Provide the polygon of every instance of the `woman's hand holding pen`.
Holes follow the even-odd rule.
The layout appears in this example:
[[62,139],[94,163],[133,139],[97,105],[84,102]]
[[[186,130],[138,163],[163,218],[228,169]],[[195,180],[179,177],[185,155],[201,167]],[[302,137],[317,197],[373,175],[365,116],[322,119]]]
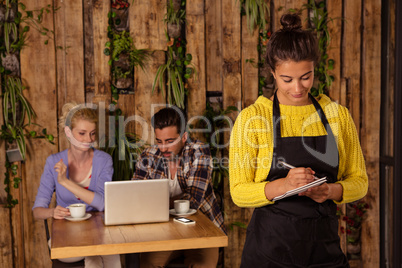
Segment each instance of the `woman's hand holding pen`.
[[314,176],[315,172],[310,168],[307,168],[301,167],[299,168],[294,168],[290,169],[287,175],[284,179],[284,188],[285,192],[289,191],[294,189],[305,185],[314,181]]

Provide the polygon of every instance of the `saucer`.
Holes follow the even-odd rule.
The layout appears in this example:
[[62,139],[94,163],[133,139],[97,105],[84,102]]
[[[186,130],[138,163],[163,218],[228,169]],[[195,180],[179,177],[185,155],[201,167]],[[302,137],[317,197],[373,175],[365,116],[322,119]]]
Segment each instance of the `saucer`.
[[184,213],[176,213],[175,209],[170,209],[169,212],[171,215],[176,216],[187,216],[192,215],[198,211],[194,209],[190,209],[188,212]]
[[80,218],[74,218],[70,216],[65,217],[66,220],[73,221],[83,221],[89,219],[92,215],[90,213],[86,213],[84,217]]

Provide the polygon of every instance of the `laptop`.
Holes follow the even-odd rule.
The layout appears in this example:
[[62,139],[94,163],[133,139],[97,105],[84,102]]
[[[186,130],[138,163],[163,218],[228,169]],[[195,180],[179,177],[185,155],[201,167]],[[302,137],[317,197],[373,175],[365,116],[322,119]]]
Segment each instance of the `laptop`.
[[138,180],[105,182],[105,200],[104,223],[106,225],[119,225],[126,224],[149,223],[164,222],[169,221],[169,185],[167,179],[156,179],[154,180]]

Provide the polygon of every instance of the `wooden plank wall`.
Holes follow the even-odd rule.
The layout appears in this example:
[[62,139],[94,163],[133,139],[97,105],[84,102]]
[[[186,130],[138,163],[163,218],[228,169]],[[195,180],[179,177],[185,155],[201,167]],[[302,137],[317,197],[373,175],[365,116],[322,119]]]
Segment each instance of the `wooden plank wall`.
[[[22,77],[30,85],[26,95],[39,116],[35,121],[47,128],[49,132],[56,136],[56,147],[39,140],[31,142],[29,160],[20,168],[23,175],[21,211],[24,242],[23,260],[15,258],[22,255],[17,250],[22,245],[12,245],[11,235],[3,230],[9,230],[16,219],[0,221],[0,243],[11,246],[0,249],[0,267],[50,267],[43,222],[33,221],[31,210],[46,158],[50,154],[67,148],[68,144],[57,128],[57,119],[60,115],[62,105],[69,101],[101,103],[108,109],[111,98],[109,59],[103,52],[107,37],[107,15],[110,10],[110,2],[93,0],[79,2],[71,1],[33,0],[26,1],[27,9],[37,9],[53,3],[60,8],[54,16],[45,16],[44,25],[56,33],[55,44],[68,50],[56,50],[52,41],[45,47],[43,37],[33,30],[29,34],[29,45],[21,54]],[[380,71],[375,67],[380,65],[380,19],[381,1],[350,1],[332,0],[327,2],[328,15],[334,18],[345,17],[345,20],[336,20],[329,26],[332,36],[331,49],[327,52],[335,61],[335,68],[331,73],[336,77],[329,93],[332,98],[349,108],[361,137],[362,147],[366,158],[371,190],[365,200],[370,204],[368,218],[363,227],[362,247],[363,261],[353,265],[357,267],[379,267],[379,215],[378,206],[379,198],[378,187],[379,175],[377,143],[379,136]],[[246,62],[247,59],[257,59],[258,31],[248,34],[245,18],[240,15],[239,1],[229,0],[194,0],[188,1],[186,36],[188,42],[187,51],[192,54],[194,64],[198,71],[198,79],[190,79],[187,110],[189,118],[203,113],[209,92],[222,92],[223,108],[233,105],[241,109],[253,103],[258,96],[258,70]],[[155,51],[144,72],[136,69],[134,79],[135,91],[134,95],[121,95],[117,105],[123,110],[124,120],[133,115],[143,118],[143,122],[148,122],[155,111],[166,103],[160,91],[151,96],[151,90],[156,71],[160,64],[164,63],[166,46],[165,27],[162,21],[166,8],[166,0],[130,1],[129,18],[130,30],[136,47]],[[224,267],[239,267],[246,230],[235,226],[228,229],[229,245],[224,252]],[[248,224],[252,210],[238,208],[231,200],[226,177],[225,184],[225,220],[228,227],[235,221]],[[290,8],[300,8],[308,0],[271,0],[271,30],[278,30],[280,16]],[[150,144],[153,143],[153,132],[149,124],[143,126],[137,121],[134,128],[131,124],[126,130],[133,130]],[[0,208],[0,219],[10,219],[9,209]],[[0,144],[0,166],[4,160],[4,145]],[[0,201],[4,202],[5,192],[0,189]],[[231,116],[233,121],[238,115],[234,112]],[[301,17],[307,18],[306,10]],[[225,141],[230,137],[226,132]]]
[[365,200],[369,204],[370,208],[367,218],[362,227],[362,256],[364,256],[362,263],[363,268],[370,266],[377,267],[381,266],[378,258],[380,234],[380,227],[379,210],[380,196],[379,177],[380,179],[379,156],[380,146],[378,142],[380,139],[379,127],[380,119],[381,81],[381,72],[378,67],[381,60],[381,39],[377,37],[381,35],[381,24],[377,23],[381,18],[381,0],[364,1],[362,8],[363,35],[362,64],[362,89],[360,95],[362,99],[362,107],[361,112],[362,116],[361,127],[361,141],[363,153],[365,157],[367,170],[369,177],[369,190]]
[[[135,70],[135,95],[134,108],[127,100],[128,96],[124,96],[124,103],[127,103],[127,108],[132,107],[124,111],[139,116],[142,123],[135,123],[135,133],[149,144],[154,143],[152,127],[149,123],[153,114],[165,103],[161,89],[155,90],[154,94],[151,93],[153,83],[158,67],[165,62],[165,54],[164,52],[167,48],[167,42],[165,34],[166,28],[162,20],[166,10],[166,2],[161,0],[155,0],[151,1],[134,1],[133,6],[130,10],[130,31],[134,39],[134,44],[137,49],[148,49],[154,51],[152,59],[148,64],[145,71]],[[145,25],[146,29],[139,31]]]
[[[25,95],[35,110],[37,115],[35,122],[47,128],[48,132],[55,135],[56,146],[54,146],[45,142],[44,140],[32,140],[27,149],[30,153],[27,158],[23,173],[25,175],[22,180],[23,199],[19,201],[23,207],[23,213],[25,264],[20,263],[15,267],[49,267],[50,263],[50,258],[48,250],[43,221],[35,221],[32,216],[32,207],[35,199],[41,176],[46,159],[49,155],[58,151],[57,110],[57,95],[56,56],[53,42],[49,41],[48,45],[44,44],[44,38],[38,32],[31,30],[28,46],[22,50],[21,57],[21,78],[28,83],[29,87]],[[27,10],[34,10],[49,4],[52,5],[54,1],[48,0],[35,0],[26,2]],[[52,16],[44,16],[43,27],[54,30],[54,22]],[[77,79],[73,77],[69,79]]]

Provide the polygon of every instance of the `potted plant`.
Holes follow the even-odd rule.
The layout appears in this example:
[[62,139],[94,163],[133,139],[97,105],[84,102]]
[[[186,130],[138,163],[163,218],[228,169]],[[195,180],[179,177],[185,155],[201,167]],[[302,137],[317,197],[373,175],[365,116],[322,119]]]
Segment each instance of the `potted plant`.
[[269,8],[266,1],[264,0],[241,0],[240,2],[242,10],[242,14],[245,14],[247,19],[247,27],[250,34],[252,34],[252,33],[257,26],[261,32],[266,30],[267,20],[267,18],[265,17],[269,16]]
[[[185,53],[185,40],[178,38],[170,41],[168,45],[168,49],[166,53],[167,59],[166,63],[159,66],[153,83],[152,94],[158,84],[164,97],[166,93],[168,103],[183,108],[185,107],[185,96],[187,92],[185,83],[185,79],[188,79],[194,75],[196,75],[196,70],[192,63],[192,55],[188,53]],[[166,74],[166,87],[164,87],[164,78]]]
[[[1,93],[3,109],[3,124],[0,129],[0,142],[5,142],[6,148],[5,177],[4,182],[7,195],[6,200],[6,207],[13,207],[18,204],[18,200],[13,198],[10,192],[10,187],[18,188],[21,178],[16,177],[18,165],[12,162],[24,161],[27,155],[26,148],[27,138],[43,138],[53,144],[54,137],[43,128],[41,135],[31,128],[38,125],[32,122],[35,113],[32,107],[22,93],[26,88],[23,84],[20,77],[19,54],[20,50],[26,45],[26,35],[31,26],[43,35],[48,36],[53,33],[41,25],[44,12],[49,13],[55,10],[49,5],[36,11],[26,11],[24,5],[14,0],[5,0],[0,2],[0,30],[2,37],[0,40],[0,69]],[[25,16],[20,12],[25,11]],[[27,24],[23,28],[22,24]],[[12,180],[11,175],[15,176]]]
[[[112,27],[108,27],[108,35],[111,40],[106,43],[104,53],[111,56],[109,62],[108,62],[111,67],[112,83],[112,90],[113,98],[118,99],[118,95],[122,90],[133,91],[132,87],[134,74],[134,68],[138,66],[143,70],[146,62],[151,55],[149,50],[145,49],[136,49],[134,45],[133,40],[128,32],[124,31],[120,32],[113,31]],[[113,17],[112,12],[109,13],[109,17]]]
[[112,9],[112,13],[113,15],[112,17],[114,29],[117,31],[128,31],[129,26],[128,13],[128,9],[130,4],[126,1],[122,0],[113,0],[111,5]]
[[177,7],[177,1],[175,2],[176,4],[174,4],[173,0],[168,0],[167,8],[167,12],[164,17],[164,21],[167,26],[167,32],[169,37],[176,38],[180,36],[181,34],[181,25],[183,24],[185,17],[185,11],[182,9],[180,9],[180,4],[178,10]]
[[342,227],[340,229],[341,233],[346,233],[348,259],[360,259],[361,241],[360,242],[361,231],[361,227],[366,213],[369,206],[366,202],[360,200],[346,205],[346,215],[341,218],[342,220],[346,222],[346,229]]

